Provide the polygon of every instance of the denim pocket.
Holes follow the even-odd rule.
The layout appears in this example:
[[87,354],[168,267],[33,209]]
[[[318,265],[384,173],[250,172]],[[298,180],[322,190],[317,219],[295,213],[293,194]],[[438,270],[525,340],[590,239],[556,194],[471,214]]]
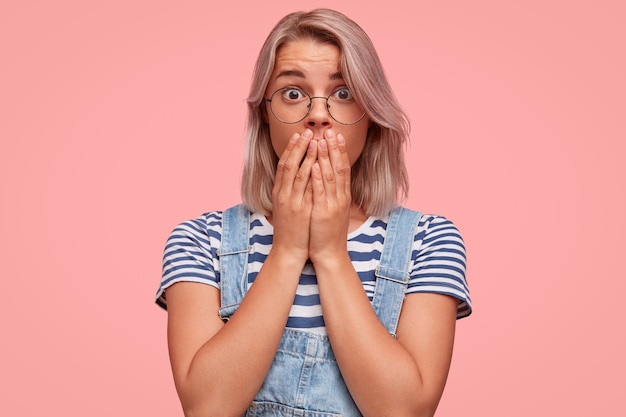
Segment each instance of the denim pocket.
[[245,415],[247,417],[341,417],[341,414],[316,411],[311,411],[292,407],[277,403],[269,402],[254,402],[249,408]]

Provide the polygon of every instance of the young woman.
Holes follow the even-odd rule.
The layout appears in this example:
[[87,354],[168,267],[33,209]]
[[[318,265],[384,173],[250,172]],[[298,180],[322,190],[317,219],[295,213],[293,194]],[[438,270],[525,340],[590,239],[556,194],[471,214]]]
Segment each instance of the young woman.
[[186,416],[433,416],[443,391],[451,360],[456,319],[471,314],[471,305],[465,278],[465,249],[459,231],[445,217],[421,214],[400,207],[397,202],[409,191],[403,151],[408,137],[408,121],[388,84],[371,41],[357,24],[336,11],[321,9],[287,15],[274,28],[260,51],[248,100],[247,153],[242,185],[243,204],[225,211],[212,211],[176,227],[165,247],[163,276],[156,303],[168,310],[168,341],[175,384]]

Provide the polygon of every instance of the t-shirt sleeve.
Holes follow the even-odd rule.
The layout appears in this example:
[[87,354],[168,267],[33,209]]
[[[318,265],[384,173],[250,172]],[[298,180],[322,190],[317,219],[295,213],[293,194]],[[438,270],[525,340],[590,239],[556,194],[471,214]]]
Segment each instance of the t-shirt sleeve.
[[472,306],[465,274],[466,270],[466,255],[464,242],[458,229],[451,221],[441,216],[423,215],[418,225],[413,245],[412,257],[413,263],[407,293],[436,293],[448,295],[458,299],[457,320],[470,315],[472,311]]
[[166,242],[163,258],[162,278],[157,292],[155,301],[161,307],[167,310],[167,303],[165,293],[165,289],[178,282],[195,282],[210,285],[219,289],[219,279],[216,273],[217,267],[214,247],[212,243],[219,234],[215,229],[217,224],[222,225],[218,213],[208,213],[198,218],[181,223],[170,234]]

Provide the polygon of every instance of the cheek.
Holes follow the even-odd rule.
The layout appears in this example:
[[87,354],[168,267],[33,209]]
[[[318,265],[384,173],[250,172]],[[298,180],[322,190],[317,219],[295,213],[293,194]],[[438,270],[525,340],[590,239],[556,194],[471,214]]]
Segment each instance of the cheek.
[[286,147],[291,133],[287,131],[286,127],[270,123],[269,126],[269,132],[272,146],[276,155],[280,158]]
[[365,146],[368,130],[367,125],[363,128],[357,129],[355,131],[348,133],[347,131],[344,135],[346,138],[346,143],[349,160],[352,166],[360,156]]
[[349,146],[348,149],[348,156],[350,161],[350,165],[352,166],[360,156],[363,150],[363,144],[359,144],[361,145],[359,146],[355,145]]

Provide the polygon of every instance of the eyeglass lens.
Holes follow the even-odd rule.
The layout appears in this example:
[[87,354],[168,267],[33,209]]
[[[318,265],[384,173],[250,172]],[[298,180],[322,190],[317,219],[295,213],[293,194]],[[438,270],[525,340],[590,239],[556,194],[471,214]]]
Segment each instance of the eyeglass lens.
[[331,117],[340,124],[354,124],[363,118],[365,113],[355,100],[351,96],[347,88],[337,90],[327,98],[325,97],[311,97],[300,89],[288,87],[275,91],[267,101],[269,101],[272,112],[277,119],[285,123],[296,123],[304,119],[309,113],[313,99],[325,99],[327,109]]

